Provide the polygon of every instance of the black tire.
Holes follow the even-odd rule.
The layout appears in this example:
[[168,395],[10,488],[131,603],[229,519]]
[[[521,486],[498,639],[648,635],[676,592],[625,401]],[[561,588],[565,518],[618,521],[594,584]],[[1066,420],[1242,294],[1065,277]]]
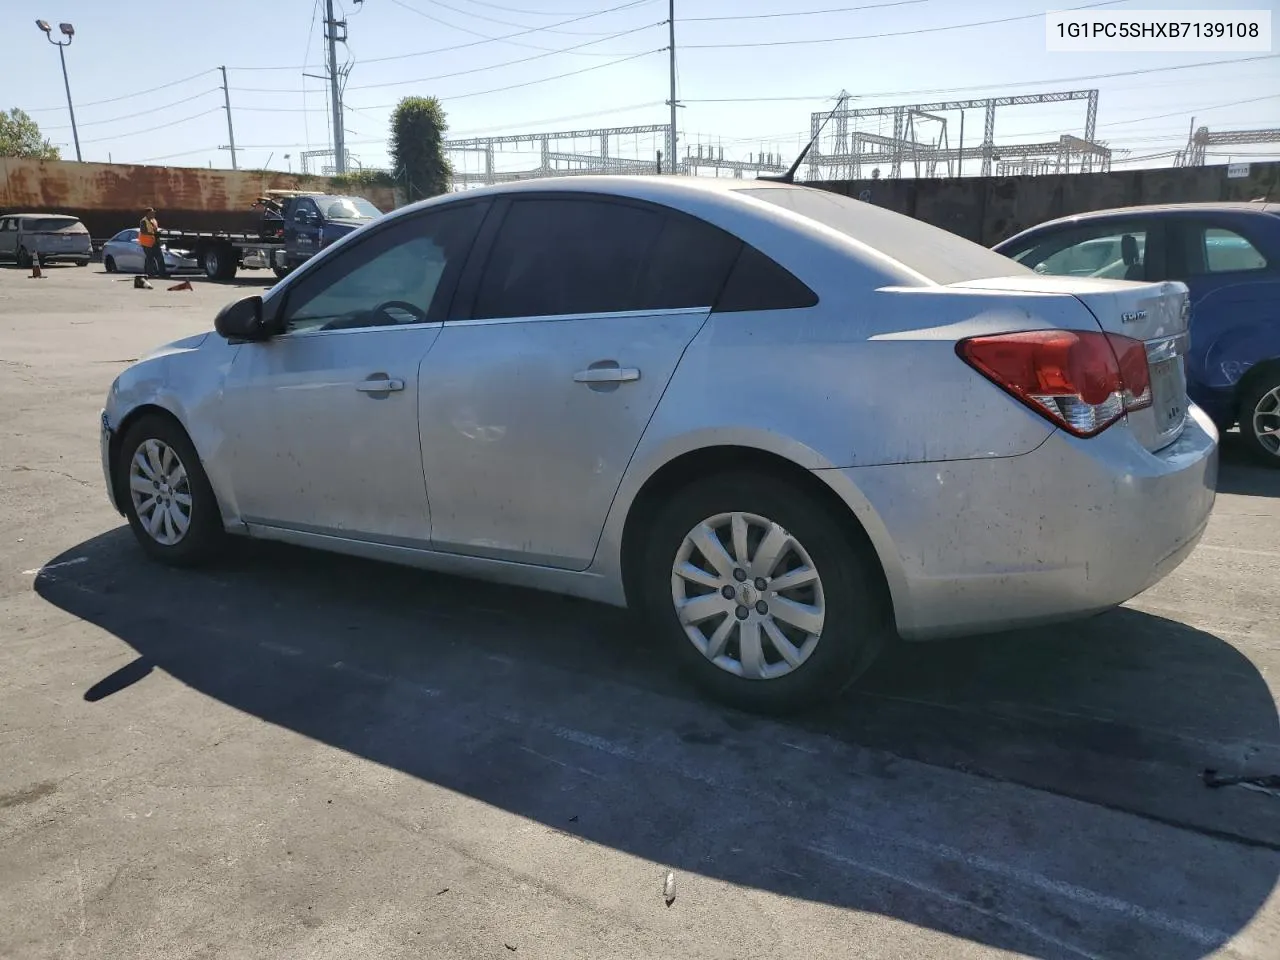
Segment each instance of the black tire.
[[[153,559],[174,566],[186,567],[199,565],[216,557],[224,545],[226,536],[215,496],[199,458],[185,431],[171,418],[157,414],[143,416],[127,430],[121,442],[114,468],[114,482],[129,525],[142,548]],[[190,522],[184,536],[173,543],[163,543],[150,534],[140,516],[130,488],[130,465],[141,447],[149,440],[157,440],[175,453],[186,473],[186,485],[175,488],[175,492],[183,492],[191,498]]]
[[[1241,397],[1238,420],[1241,434],[1252,457],[1259,463],[1280,470],[1280,436],[1266,440],[1258,434],[1258,428],[1271,429],[1280,427],[1280,367],[1273,367],[1255,378]],[[1256,417],[1260,406],[1269,412],[1276,411],[1275,415]]]
[[112,256],[107,256],[104,260],[104,267],[106,272],[111,273],[117,272],[116,262]]
[[30,268],[32,265],[32,257],[25,247],[20,247],[17,252],[16,259],[17,266],[21,268]]
[[88,260],[80,260],[76,262],[76,266],[81,267],[87,267],[89,262]]
[[[878,561],[869,545],[849,523],[814,498],[812,492],[784,479],[766,474],[731,472],[700,479],[676,493],[659,512],[643,545],[638,579],[643,613],[660,640],[667,643],[688,676],[710,696],[739,709],[774,715],[792,714],[834,698],[868,670],[890,636],[887,598]],[[826,610],[818,641],[806,659],[785,675],[769,679],[746,679],[712,662],[694,645],[677,615],[672,586],[674,564],[684,539],[698,524],[713,517],[734,512],[753,514],[781,526],[805,549],[821,580]],[[781,660],[770,641],[765,654],[773,651],[775,661]],[[726,655],[736,642],[731,636]]]
[[207,277],[212,280],[232,280],[236,275],[238,267],[234,250],[230,247],[214,244],[204,248],[200,255],[201,264]]

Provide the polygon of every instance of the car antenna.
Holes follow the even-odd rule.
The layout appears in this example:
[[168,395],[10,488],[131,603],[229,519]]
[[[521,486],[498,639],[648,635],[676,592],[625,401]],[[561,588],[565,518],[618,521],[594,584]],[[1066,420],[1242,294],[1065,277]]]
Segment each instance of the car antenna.
[[756,180],[793,184],[795,175],[807,155],[820,136],[826,125],[847,101],[850,97],[846,92],[842,91],[835,106],[822,122],[811,139],[802,150],[791,166],[785,173],[778,175],[757,175]]

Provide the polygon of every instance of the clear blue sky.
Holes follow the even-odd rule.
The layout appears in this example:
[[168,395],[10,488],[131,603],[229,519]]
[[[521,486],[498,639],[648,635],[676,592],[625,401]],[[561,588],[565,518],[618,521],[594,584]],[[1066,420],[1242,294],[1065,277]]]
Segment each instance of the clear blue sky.
[[[681,143],[721,143],[727,159],[763,149],[794,154],[813,112],[843,87],[867,106],[1094,87],[1101,89],[1098,138],[1125,150],[1132,165],[1165,165],[1168,159],[1142,159],[1183,146],[1191,118],[1213,129],[1280,127],[1280,59],[1096,80],[1074,78],[1240,57],[1248,54],[1046,53],[1043,11],[1080,6],[1085,0],[1047,4],[1033,0],[917,0],[889,5],[890,0],[675,0]],[[0,108],[21,107],[74,159],[57,54],[34,25],[35,18],[73,22],[77,36],[66,54],[85,160],[230,166],[218,66],[227,65],[240,166],[298,169],[299,152],[328,146],[326,82],[301,75],[323,72],[322,0],[220,0],[219,4],[151,3],[140,5],[62,0],[9,0],[0,12],[5,53],[0,78]],[[663,123],[667,118],[667,0],[583,0],[339,0],[339,15],[348,19],[350,69],[345,127],[350,150],[365,166],[384,166],[389,109],[402,95],[421,94],[442,98],[454,136]],[[997,141],[1047,140],[1084,130],[1083,102],[1004,109],[998,114]],[[1278,0],[1126,0],[1107,9],[1269,8],[1279,30]],[[1028,15],[1031,19],[900,36],[830,41],[835,38],[918,30]],[[1235,159],[1280,158],[1280,144],[1239,147]],[[660,143],[640,136],[627,151],[650,158]],[[967,119],[966,143],[977,142],[981,119],[975,111]],[[528,154],[504,159],[509,168],[532,164]],[[807,12],[878,4],[877,8],[803,15]],[[535,27],[552,27],[499,41],[488,41]],[[826,41],[767,46],[781,40]],[[875,120],[859,128],[876,133]]]

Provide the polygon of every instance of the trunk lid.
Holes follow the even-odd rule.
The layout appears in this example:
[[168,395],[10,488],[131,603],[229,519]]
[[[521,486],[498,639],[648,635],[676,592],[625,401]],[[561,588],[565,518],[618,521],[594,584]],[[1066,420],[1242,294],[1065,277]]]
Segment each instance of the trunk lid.
[[1135,436],[1152,452],[1172,443],[1181,434],[1189,407],[1186,389],[1185,357],[1189,343],[1189,299],[1187,286],[1180,282],[1141,282],[1036,275],[978,280],[953,285],[957,287],[1036,294],[1069,294],[1084,304],[1104,331],[1144,342],[1152,388],[1153,405],[1126,415]]

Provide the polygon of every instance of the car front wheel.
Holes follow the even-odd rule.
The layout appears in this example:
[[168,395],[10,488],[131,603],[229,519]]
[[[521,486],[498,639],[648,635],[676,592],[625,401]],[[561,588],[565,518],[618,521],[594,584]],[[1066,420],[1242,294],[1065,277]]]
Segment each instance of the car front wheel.
[[791,714],[836,696],[868,669],[888,637],[885,595],[876,557],[845,521],[801,486],[773,476],[730,473],[701,479],[675,494],[656,518],[645,546],[641,584],[647,617],[695,682],[715,698],[740,709],[773,714]]
[[185,432],[171,418],[149,414],[130,427],[122,440],[116,464],[116,484],[130,527],[143,549],[153,558],[177,566],[192,566],[210,559],[222,544],[225,534],[215,497],[197,454]]
[[1239,421],[1242,435],[1254,458],[1259,462],[1274,468],[1280,468],[1280,369],[1272,369],[1252,385],[1242,398]]

